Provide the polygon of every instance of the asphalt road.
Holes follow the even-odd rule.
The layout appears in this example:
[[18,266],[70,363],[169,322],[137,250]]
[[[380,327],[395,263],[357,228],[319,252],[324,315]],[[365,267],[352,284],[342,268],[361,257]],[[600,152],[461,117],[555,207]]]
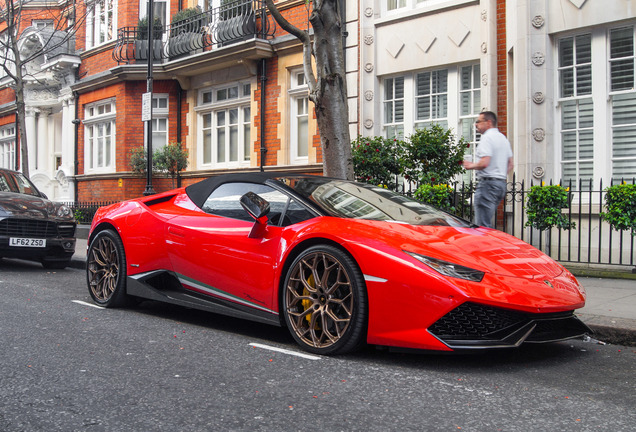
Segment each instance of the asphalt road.
[[387,352],[370,348],[352,355],[337,357],[304,356],[284,329],[146,301],[132,309],[102,309],[91,306],[82,270],[47,271],[38,264],[3,259],[0,263],[0,369],[0,431],[346,431],[588,431],[630,431],[636,429],[636,349],[581,340],[523,347],[519,350],[467,356],[453,356]]

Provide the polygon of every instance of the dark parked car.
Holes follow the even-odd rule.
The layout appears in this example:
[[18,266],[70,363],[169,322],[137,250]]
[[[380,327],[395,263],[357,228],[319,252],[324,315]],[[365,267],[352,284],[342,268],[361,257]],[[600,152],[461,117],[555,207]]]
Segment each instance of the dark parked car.
[[21,173],[0,168],[0,257],[17,258],[38,261],[46,268],[63,268],[67,266],[75,250],[75,236],[76,222],[70,209],[64,204],[52,202],[32,184],[30,180]]

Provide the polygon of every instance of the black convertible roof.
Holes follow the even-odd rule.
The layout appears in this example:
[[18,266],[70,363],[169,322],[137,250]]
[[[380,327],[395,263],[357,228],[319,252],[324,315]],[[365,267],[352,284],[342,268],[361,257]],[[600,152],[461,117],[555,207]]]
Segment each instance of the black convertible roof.
[[283,177],[304,177],[307,175],[285,172],[248,172],[246,173],[239,173],[225,174],[208,178],[185,188],[186,193],[191,200],[200,208],[202,208],[206,200],[212,191],[224,183],[237,182],[242,182],[259,184],[263,184],[269,179]]

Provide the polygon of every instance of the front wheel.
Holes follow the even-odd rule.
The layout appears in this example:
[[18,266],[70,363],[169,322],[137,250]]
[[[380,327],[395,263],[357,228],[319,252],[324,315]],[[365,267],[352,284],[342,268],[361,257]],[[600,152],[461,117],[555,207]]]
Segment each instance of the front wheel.
[[111,230],[104,230],[97,234],[90,244],[87,255],[87,281],[90,295],[97,304],[106,307],[116,307],[125,305],[128,301],[126,290],[126,259],[123,244],[118,234]]
[[293,262],[286,276],[283,294],[283,312],[286,324],[295,340],[304,349],[315,354],[341,354],[355,350],[361,346],[366,336],[367,314],[367,292],[362,275],[355,262],[347,254],[336,248],[325,244],[309,248],[301,253]]

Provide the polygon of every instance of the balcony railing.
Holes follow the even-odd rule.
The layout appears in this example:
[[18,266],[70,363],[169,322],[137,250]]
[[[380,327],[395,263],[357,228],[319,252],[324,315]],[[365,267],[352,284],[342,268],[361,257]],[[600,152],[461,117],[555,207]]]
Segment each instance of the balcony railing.
[[[156,26],[153,29],[153,60],[160,62],[215,49],[253,38],[265,39],[272,38],[275,30],[275,22],[266,12],[266,6],[264,0],[237,0],[186,19],[160,28]],[[119,63],[133,63],[139,61],[148,61],[148,37],[147,28],[132,27],[123,27],[118,30],[118,37],[113,53],[113,59]]]

